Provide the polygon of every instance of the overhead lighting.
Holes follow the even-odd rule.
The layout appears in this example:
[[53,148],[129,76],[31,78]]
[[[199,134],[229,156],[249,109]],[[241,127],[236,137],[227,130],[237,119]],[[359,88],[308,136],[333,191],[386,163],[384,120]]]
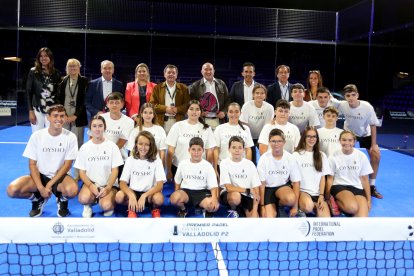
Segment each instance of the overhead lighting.
[[16,62],[20,62],[23,60],[19,57],[4,57],[4,60],[12,61]]

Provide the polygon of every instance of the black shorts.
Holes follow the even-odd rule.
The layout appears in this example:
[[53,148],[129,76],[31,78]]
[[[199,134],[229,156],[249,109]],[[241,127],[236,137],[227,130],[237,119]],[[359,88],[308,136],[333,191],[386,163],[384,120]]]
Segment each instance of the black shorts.
[[[66,174],[65,174],[55,182],[55,184],[51,187],[52,191],[53,194],[58,197],[59,196],[60,196],[59,192],[57,190],[57,186],[63,181],[66,176],[70,176]],[[52,179],[48,177],[47,176],[40,173],[40,177],[42,185],[45,187],[50,180]]]
[[278,203],[278,199],[276,197],[276,191],[281,188],[286,186],[292,188],[292,186],[290,182],[283,185],[276,187],[265,187],[264,200],[264,205],[273,204],[274,204]]
[[[136,198],[137,202],[140,198],[145,192],[142,192],[134,191]],[[152,207],[152,204],[148,201],[148,197],[147,196],[145,203],[145,207],[149,207],[148,208]]]
[[[241,207],[245,210],[247,209],[250,213],[252,211],[253,207],[253,199],[250,197],[243,194],[241,194],[241,204],[240,202]],[[227,191],[223,191],[220,196],[221,201],[228,209],[230,206],[228,203],[227,197],[228,193]]]
[[353,186],[345,185],[333,185],[330,192],[332,196],[336,197],[337,194],[342,191],[349,191],[355,195],[355,196],[357,195],[366,197],[366,195],[363,189],[360,189]]
[[364,137],[357,137],[357,141],[359,142],[360,148],[364,148],[368,150],[370,149],[372,145],[371,136],[368,136]]
[[200,203],[206,198],[208,197],[212,197],[211,191],[207,189],[199,190],[184,189],[186,188],[182,189],[179,189],[185,192],[188,195],[189,199],[187,203],[186,202],[186,206],[192,206],[196,208],[198,208]]
[[[111,190],[114,190],[115,192],[115,193],[119,191],[120,189],[120,188],[116,186],[112,186]],[[92,204],[96,204],[99,203],[100,198],[95,198],[94,202],[92,202]],[[81,186],[81,190],[85,184],[83,183],[85,182],[80,182],[82,183]],[[100,193],[100,189],[104,188],[102,187],[98,187],[98,190]],[[96,183],[94,182],[90,181],[94,184]]]

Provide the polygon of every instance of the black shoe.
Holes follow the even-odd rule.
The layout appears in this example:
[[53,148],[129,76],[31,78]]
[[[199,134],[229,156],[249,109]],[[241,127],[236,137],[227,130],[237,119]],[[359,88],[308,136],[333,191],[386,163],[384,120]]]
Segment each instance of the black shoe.
[[187,209],[183,209],[185,210],[179,210],[177,214],[178,217],[180,218],[184,218],[186,217],[188,212],[187,213]]
[[286,211],[284,207],[279,206],[277,212],[277,217],[282,218],[288,218],[289,216],[289,215]]
[[35,201],[32,201],[32,209],[29,214],[30,217],[38,217],[42,215],[44,206],[46,203],[48,201],[41,197],[41,198]]
[[58,210],[57,211],[57,216],[60,217],[65,217],[69,215],[70,213],[68,207],[68,200],[63,200],[65,201],[60,200],[63,198],[58,198],[57,201]]
[[370,186],[371,192],[371,196],[379,199],[383,199],[383,195],[381,193],[377,191],[376,186]]

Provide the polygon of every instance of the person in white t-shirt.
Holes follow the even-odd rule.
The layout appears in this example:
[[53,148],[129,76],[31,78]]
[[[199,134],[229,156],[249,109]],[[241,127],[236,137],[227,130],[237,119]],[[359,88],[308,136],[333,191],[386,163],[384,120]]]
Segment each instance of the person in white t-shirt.
[[93,213],[91,205],[98,202],[103,211],[104,216],[112,216],[115,206],[115,195],[117,191],[118,185],[117,179],[118,175],[118,167],[124,163],[118,147],[111,141],[103,136],[106,128],[106,124],[104,118],[100,115],[96,115],[91,119],[89,127],[92,138],[80,148],[79,153],[74,165],[80,172],[80,177],[83,183],[81,190],[78,196],[78,200],[84,207],[82,216],[86,218],[92,217]]
[[260,190],[261,182],[256,168],[252,161],[243,158],[245,147],[244,140],[238,136],[232,136],[227,144],[231,155],[232,156],[223,160],[220,169],[220,185],[223,189],[220,194],[221,202],[229,208],[228,213],[228,217],[236,218],[240,216],[239,212],[244,213],[246,217],[258,217],[258,204],[260,200]]
[[156,142],[157,148],[159,152],[159,157],[165,165],[165,158],[166,146],[165,142],[166,138],[166,133],[163,127],[159,126],[156,122],[155,111],[153,105],[150,103],[146,103],[141,106],[139,114],[137,117],[138,124],[130,133],[126,147],[126,149],[131,152],[135,144],[135,140],[139,133],[141,131],[145,130],[149,132],[153,135]]
[[338,119],[339,112],[335,107],[329,106],[323,110],[323,117],[325,122],[325,126],[317,129],[318,133],[320,146],[320,150],[326,154],[328,158],[335,152],[341,149],[341,146],[339,142],[339,138],[340,134],[343,130],[336,127],[336,123]]
[[128,206],[128,218],[137,218],[137,212],[143,212],[145,207],[149,207],[153,218],[160,218],[160,207],[164,201],[164,197],[162,193],[163,185],[166,181],[166,178],[162,162],[158,156],[158,152],[155,140],[151,133],[147,131],[141,131],[135,139],[135,145],[131,154],[126,161],[123,172],[120,178],[120,188],[115,197],[116,203]]
[[[130,134],[134,127],[134,120],[127,116],[122,114],[121,110],[124,105],[124,100],[122,94],[118,92],[114,92],[108,95],[107,107],[109,110],[109,112],[100,115],[105,119],[106,124],[106,128],[104,136],[117,145],[119,149],[124,161],[125,161],[128,156],[126,151],[125,146]],[[118,172],[118,178],[122,173],[123,166],[120,166]]]
[[291,154],[284,150],[284,145],[286,140],[283,131],[274,128],[269,134],[269,143],[271,147],[271,150],[262,155],[257,168],[262,185],[260,188],[260,208],[261,216],[264,217],[273,218],[277,216],[287,216],[283,207],[290,207],[289,216],[292,217],[298,215],[298,202],[300,190],[300,184],[301,178],[299,169],[296,161]]
[[204,145],[203,139],[199,137],[194,137],[190,139],[188,151],[190,155],[190,159],[183,160],[179,165],[174,178],[175,184],[175,191],[171,194],[170,199],[171,204],[179,208],[178,216],[183,218],[187,216],[188,211],[188,207],[202,208],[205,212],[205,217],[212,217],[219,207],[218,194],[218,185],[213,166],[210,163],[203,159]]
[[328,175],[327,190],[327,194],[330,194],[335,199],[334,203],[338,205],[340,210],[349,215],[357,217],[367,217],[371,208],[371,192],[368,177],[373,171],[366,155],[354,147],[356,141],[356,137],[354,133],[350,131],[344,130],[340,136],[341,150],[334,153],[329,159],[332,175]]
[[269,145],[269,134],[271,130],[276,128],[282,130],[285,135],[286,141],[284,149],[290,153],[293,153],[300,140],[300,133],[298,127],[289,122],[288,122],[290,110],[290,103],[283,99],[279,99],[276,104],[274,113],[275,117],[272,122],[269,123],[264,126],[261,132],[258,140],[259,146],[259,150],[261,155],[270,150]]
[[293,154],[298,164],[301,175],[299,205],[299,209],[307,214],[315,213],[317,217],[330,217],[330,213],[329,208],[325,200],[325,188],[326,180],[325,176],[331,173],[328,160],[325,154],[319,150],[319,144],[318,135],[316,129],[312,127],[307,127],[302,135],[298,146]]
[[272,121],[274,114],[274,110],[272,105],[265,101],[267,94],[267,88],[261,84],[257,84],[253,89],[253,100],[245,103],[242,108],[241,112],[240,121],[248,125],[250,129],[254,144],[254,147],[252,147],[252,160],[254,164],[257,164],[257,155],[258,139],[261,131],[264,125]]
[[324,127],[325,125],[325,121],[323,117],[323,110],[329,106],[338,107],[340,102],[332,96],[328,88],[324,87],[319,87],[317,90],[316,95],[316,99],[309,102],[315,109],[318,115],[318,118],[320,123],[320,127]]
[[219,176],[219,166],[221,161],[229,157],[230,155],[228,147],[229,143],[229,139],[234,136],[238,136],[242,138],[246,143],[245,152],[245,157],[251,161],[252,156],[251,151],[251,147],[253,147],[253,142],[249,127],[241,123],[239,119],[241,112],[240,105],[234,102],[229,104],[227,113],[229,121],[230,122],[217,126],[214,132],[215,142],[216,140],[216,146],[214,150],[214,166],[217,176]]
[[70,213],[68,207],[68,199],[76,196],[78,192],[78,185],[68,173],[71,168],[73,160],[75,160],[78,152],[77,138],[73,133],[63,128],[67,115],[63,105],[54,105],[49,108],[47,118],[50,124],[48,128],[42,129],[37,131],[32,134],[24,151],[23,156],[29,159],[29,163],[30,175],[26,175],[18,178],[11,182],[7,189],[8,196],[12,198],[25,198],[31,200],[32,204],[32,209],[29,214],[30,217],[37,217],[42,215],[44,206],[53,193],[56,197],[58,206],[57,216],[62,217],[67,217]]
[[381,156],[379,148],[377,144],[377,125],[379,125],[379,121],[372,105],[365,101],[359,100],[359,95],[357,87],[353,84],[349,84],[344,87],[343,92],[346,101],[341,102],[338,108],[341,113],[345,115],[344,129],[352,131],[356,136],[360,146],[360,148],[365,148],[368,152],[373,172],[369,177],[370,188],[372,196],[379,199],[383,199],[383,196],[376,188],[375,184],[380,162]]
[[175,123],[171,128],[166,139],[166,144],[168,145],[167,164],[167,179],[169,180],[173,178],[178,167],[178,166],[182,161],[190,158],[190,154],[188,150],[188,145],[192,137],[199,137],[204,141],[205,155],[202,156],[209,162],[213,164],[213,152],[216,145],[213,132],[210,126],[206,124],[201,116],[201,106],[199,101],[195,100],[191,100],[189,104],[187,114],[189,119]]
[[301,83],[297,83],[292,85],[291,96],[292,94],[293,101],[290,102],[290,111],[289,122],[295,125],[299,128],[300,133],[302,133],[304,129],[308,126],[318,127],[320,124],[315,108],[308,102],[304,101],[304,87]]

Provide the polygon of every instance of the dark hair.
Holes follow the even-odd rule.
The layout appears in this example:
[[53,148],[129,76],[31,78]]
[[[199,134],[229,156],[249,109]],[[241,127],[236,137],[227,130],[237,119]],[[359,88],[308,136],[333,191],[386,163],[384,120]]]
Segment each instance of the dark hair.
[[198,145],[202,147],[203,149],[204,147],[204,143],[202,139],[203,138],[198,137],[194,137],[190,139],[189,144],[189,148],[190,148],[194,145]]
[[175,69],[178,76],[178,70],[177,66],[171,64],[167,64],[165,67],[163,72],[165,73],[167,70],[168,69]]
[[230,148],[233,141],[234,142],[238,142],[242,144],[244,149],[245,145],[245,143],[242,137],[238,136],[232,136],[229,140],[228,148]]
[[330,92],[328,88],[321,86],[323,87],[319,87],[317,90],[317,95],[321,93],[329,93],[330,95]]
[[319,70],[310,70],[307,79],[307,85],[308,91],[311,87],[310,82],[310,78],[311,74],[316,74],[318,78],[318,82],[317,87],[319,88],[323,86],[323,81],[322,76]]
[[276,129],[272,129],[269,134],[269,142],[271,138],[275,136],[280,136],[283,140],[285,143],[286,139],[284,132],[282,130],[275,128]]
[[[202,111],[202,107],[199,101],[197,100],[190,100],[187,110],[187,111],[189,110],[191,105],[194,104],[198,105],[200,110],[201,111]],[[203,129],[207,129],[209,126],[210,125],[206,124],[204,118],[200,115],[199,119],[198,119],[201,124],[203,125]]]
[[113,100],[117,100],[124,101],[124,98],[122,93],[118,92],[113,92],[109,94],[107,98],[108,101]]
[[255,65],[251,62],[247,62],[243,63],[243,64],[242,68],[243,67],[242,69],[243,71],[243,68],[249,66],[253,67],[253,71],[255,71]]
[[104,118],[100,115],[96,115],[92,117],[89,123],[89,129],[91,129],[92,121],[97,120],[101,120],[103,122],[104,126],[104,130],[106,130],[106,122]]
[[336,108],[332,106],[330,106],[326,107],[323,111],[323,115],[324,115],[329,112],[336,114],[338,116],[339,116],[339,112],[337,108],[336,110]]
[[45,52],[48,57],[49,57],[50,61],[51,62],[47,65],[49,72],[49,74],[52,75],[56,72],[56,70],[54,66],[54,56],[52,52],[49,48],[45,47],[42,47],[38,52],[36,57],[35,64],[35,73],[36,73],[40,74],[42,71],[42,65],[40,61],[40,57],[42,52]]
[[305,90],[304,86],[300,83],[296,83],[292,85],[291,90],[292,92],[293,90],[294,89],[298,89]]
[[153,115],[152,124],[157,124],[156,116],[154,106],[150,103],[144,103],[140,108],[140,110],[139,115],[140,119],[138,123],[139,131],[142,131],[143,123],[144,125],[144,120],[142,115],[143,111],[147,108],[151,108],[153,111],[154,117]]
[[64,106],[60,104],[57,104],[50,106],[48,110],[47,109],[47,114],[50,115],[51,115],[51,113],[55,111],[60,112],[65,112],[63,113],[67,114],[66,110]]
[[157,157],[158,151],[155,140],[153,136],[150,132],[144,130],[144,131],[139,132],[139,133],[135,139],[135,144],[132,151],[132,155],[134,159],[138,159],[140,158],[137,145],[139,137],[142,137],[140,136],[147,138],[150,142],[149,150],[145,157],[149,162],[151,162],[155,161]]
[[356,85],[352,84],[350,84],[346,85],[343,89],[343,93],[345,96],[345,94],[354,92],[358,93],[358,89],[357,89]]
[[290,111],[290,103],[284,99],[279,99],[276,103],[275,110],[279,107],[283,109],[289,109]]
[[[240,106],[237,102],[233,102],[229,104],[227,109],[227,111],[230,106],[234,106],[238,107],[241,112],[241,108]],[[241,130],[245,130],[245,128],[243,124],[239,119],[238,122],[239,126],[243,129]]]
[[280,65],[276,67],[275,71],[278,75],[280,69],[283,68],[283,67],[287,69],[288,73],[290,73],[290,67],[286,65]]
[[300,140],[297,147],[296,147],[295,151],[300,153],[306,150],[306,137],[308,132],[310,131],[314,131],[316,135],[316,142],[314,146],[313,147],[313,160],[314,166],[316,171],[321,172],[322,170],[323,165],[322,160],[322,155],[320,151],[319,142],[319,136],[317,131],[316,128],[308,126],[305,129],[302,133]]

